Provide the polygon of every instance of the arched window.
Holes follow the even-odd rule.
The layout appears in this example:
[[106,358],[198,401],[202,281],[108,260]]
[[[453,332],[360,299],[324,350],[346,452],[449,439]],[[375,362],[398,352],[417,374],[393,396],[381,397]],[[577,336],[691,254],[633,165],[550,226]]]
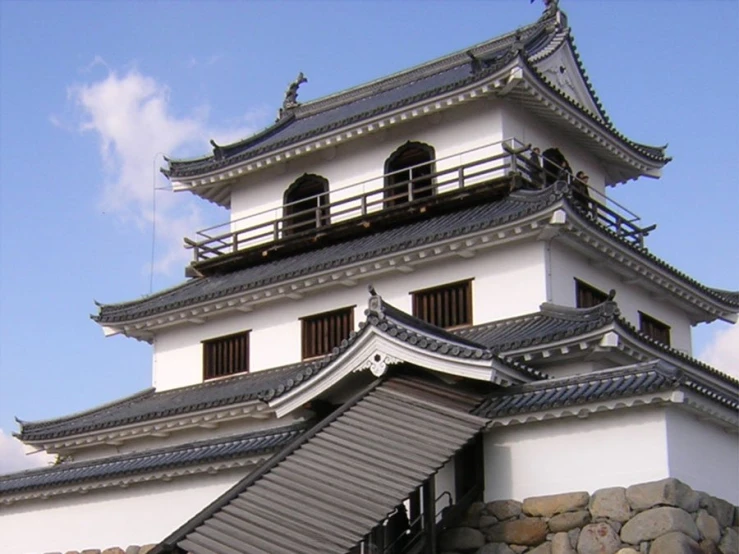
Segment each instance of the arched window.
[[328,202],[328,180],[322,177],[312,174],[304,174],[289,186],[284,195],[283,224],[283,237],[317,228],[329,223]]
[[409,141],[395,151],[385,162],[385,170],[384,197],[386,201],[386,206],[394,206],[414,200],[431,196],[434,192],[432,175],[435,171],[435,152],[433,147],[422,143]]
[[558,180],[565,180],[570,181],[572,174],[570,166],[566,158],[558,148],[549,148],[543,152],[542,156],[543,160],[543,165],[545,184],[550,185]]

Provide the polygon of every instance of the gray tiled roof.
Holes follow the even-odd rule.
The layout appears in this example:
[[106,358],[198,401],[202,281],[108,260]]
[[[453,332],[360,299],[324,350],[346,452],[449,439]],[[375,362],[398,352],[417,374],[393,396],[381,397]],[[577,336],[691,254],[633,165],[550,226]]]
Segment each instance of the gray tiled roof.
[[178,548],[192,554],[212,554],[216,552],[258,552],[318,554],[345,554],[393,511],[395,507],[435,473],[485,425],[485,419],[469,414],[470,407],[480,400],[481,394],[460,397],[459,388],[410,377],[394,377],[370,386],[234,487],[163,541],[153,554]]
[[491,419],[504,416],[528,413],[550,409],[575,406],[593,402],[634,396],[668,390],[674,390],[681,387],[694,391],[732,410],[739,410],[739,398],[736,393],[732,395],[720,392],[698,383],[682,372],[676,370],[662,368],[656,363],[648,363],[630,367],[604,371],[598,371],[582,375],[527,384],[491,394],[473,413]]
[[43,488],[73,484],[146,473],[238,458],[271,452],[283,447],[299,436],[308,427],[307,423],[287,427],[208,440],[138,453],[120,455],[89,461],[64,463],[59,465],[12,474],[0,477],[0,495]]
[[502,200],[430,218],[340,243],[228,273],[193,279],[178,286],[135,301],[101,306],[98,315],[93,318],[101,324],[124,322],[236,294],[278,282],[369,259],[480,230],[493,227],[541,210],[557,199],[547,191],[534,193],[526,191],[512,194]]
[[312,364],[294,364],[289,366],[247,374],[234,376],[228,379],[209,381],[195,385],[159,392],[149,389],[131,397],[70,416],[37,422],[21,422],[21,431],[17,436],[25,441],[46,440],[167,417],[260,399],[299,381],[302,370],[307,368]]
[[459,335],[487,347],[496,352],[508,352],[541,344],[546,344],[566,338],[579,336],[602,327],[614,321],[619,313],[616,303],[608,301],[592,308],[572,308],[545,303],[541,307],[540,311],[516,317],[475,326],[455,331]]
[[[564,197],[570,199],[570,191],[564,183],[559,183],[541,191],[519,191],[511,194],[503,199],[386,230],[351,240],[223,274],[192,279],[180,285],[134,301],[100,306],[98,315],[92,317],[100,324],[122,323],[241,293],[289,279],[299,277],[446,239],[497,226],[546,209]],[[706,286],[639,246],[589,218],[584,217],[583,222],[592,230],[617,242],[720,303],[730,310],[739,310],[739,292],[717,289]],[[580,210],[576,204],[572,204],[574,210]]]
[[253,400],[269,401],[312,379],[347,350],[365,330],[371,327],[416,347],[463,359],[481,359],[495,361],[530,379],[546,378],[543,374],[523,364],[501,357],[483,346],[428,324],[384,302],[373,292],[365,321],[358,332],[354,332],[328,355],[318,360],[206,382],[186,387],[159,392],[150,389],[121,401],[68,417],[38,422],[21,422],[21,431],[17,436],[25,441],[43,441],[186,413],[190,413]]
[[[411,69],[326,98],[322,98],[299,106],[291,116],[282,119],[258,134],[233,144],[221,147],[224,157],[218,160],[213,155],[192,160],[170,160],[166,173],[172,177],[184,177],[197,175],[233,164],[364,119],[452,90],[483,79],[514,58],[514,53],[511,49],[515,39],[514,34],[508,34],[471,48],[484,60],[486,67],[482,71],[473,72],[469,57],[462,51]],[[517,31],[528,55],[533,56],[546,45],[554,34],[555,30],[551,19],[542,19]]]

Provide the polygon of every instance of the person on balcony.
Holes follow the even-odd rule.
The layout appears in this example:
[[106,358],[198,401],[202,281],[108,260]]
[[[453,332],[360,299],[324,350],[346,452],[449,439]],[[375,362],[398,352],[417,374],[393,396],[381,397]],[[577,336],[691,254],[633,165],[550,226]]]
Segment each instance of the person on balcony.
[[583,171],[578,171],[572,183],[572,195],[576,205],[588,211],[590,208],[590,196],[588,182],[590,177]]
[[533,147],[529,156],[529,160],[530,164],[529,169],[532,184],[534,189],[541,189],[544,185],[542,161],[541,156],[541,151],[539,147]]

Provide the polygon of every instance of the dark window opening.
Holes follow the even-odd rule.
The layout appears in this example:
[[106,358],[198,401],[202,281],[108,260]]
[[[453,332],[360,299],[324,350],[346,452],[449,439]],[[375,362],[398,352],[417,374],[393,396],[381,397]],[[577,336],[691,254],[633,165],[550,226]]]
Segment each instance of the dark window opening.
[[412,308],[414,316],[438,327],[446,329],[472,325],[472,290],[471,281],[467,280],[429,289],[418,291],[412,293]]
[[646,314],[639,312],[640,318],[640,330],[649,337],[668,346],[670,345],[670,326]]
[[575,279],[576,287],[576,307],[581,308],[590,308],[598,305],[604,302],[608,299],[608,294],[598,289],[579,280]]
[[302,359],[308,359],[328,354],[344,340],[348,338],[353,329],[353,307],[349,307],[308,317],[302,319]]
[[203,370],[204,380],[231,375],[249,371],[249,331],[209,340],[203,342]]
[[408,142],[392,153],[385,163],[385,172],[384,197],[386,206],[394,206],[406,203],[413,200],[432,196],[434,192],[432,175],[435,171],[435,166],[433,162],[435,158],[435,152],[432,146],[416,142]]
[[484,464],[482,435],[477,435],[474,439],[465,446],[455,455],[454,462],[455,486],[455,501],[458,502],[476,488],[482,491],[484,479]]
[[558,148],[549,148],[542,153],[542,163],[544,174],[544,180],[546,185],[550,185],[559,180],[564,180],[568,182],[571,178],[572,174],[571,168],[566,158]]
[[328,181],[324,178],[317,175],[305,174],[289,186],[284,196],[284,208],[283,235],[286,236],[310,230],[328,224],[329,220],[328,205]]

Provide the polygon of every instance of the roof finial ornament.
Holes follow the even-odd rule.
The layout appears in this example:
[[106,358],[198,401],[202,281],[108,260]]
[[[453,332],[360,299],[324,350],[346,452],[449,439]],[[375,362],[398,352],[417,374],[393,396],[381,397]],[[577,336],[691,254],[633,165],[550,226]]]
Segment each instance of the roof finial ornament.
[[216,160],[220,161],[221,160],[225,157],[225,154],[222,147],[216,143],[213,139],[212,140],[211,138],[210,143],[213,148],[213,155],[215,159]]
[[477,74],[483,68],[483,64],[481,60],[475,56],[472,50],[466,50],[466,54],[470,59],[471,69],[473,74]]
[[299,106],[299,102],[297,100],[299,86],[308,81],[302,72],[300,72],[297,77],[287,88],[282,106],[279,112],[279,117],[281,118],[288,114],[293,110]]
[[364,314],[368,316],[373,315],[380,318],[380,319],[384,318],[384,311],[382,297],[377,293],[372,284],[368,285],[368,289],[370,296],[368,303],[368,307]]
[[610,302],[614,301],[616,294],[616,289],[611,289],[608,294],[607,299],[606,301]]

